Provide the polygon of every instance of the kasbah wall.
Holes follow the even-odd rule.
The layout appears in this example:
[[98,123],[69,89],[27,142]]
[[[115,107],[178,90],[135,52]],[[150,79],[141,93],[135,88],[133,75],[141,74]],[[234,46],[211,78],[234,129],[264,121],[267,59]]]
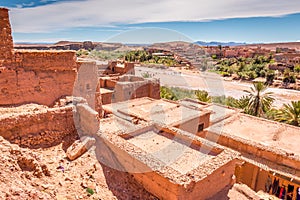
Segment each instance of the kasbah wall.
[[11,34],[11,27],[9,21],[8,10],[4,8],[0,8],[0,48],[0,106],[11,105],[18,105],[28,103],[35,103],[52,106],[57,99],[68,95],[72,95],[74,82],[76,78],[76,73],[77,69],[75,52],[71,51],[13,51],[13,42]]

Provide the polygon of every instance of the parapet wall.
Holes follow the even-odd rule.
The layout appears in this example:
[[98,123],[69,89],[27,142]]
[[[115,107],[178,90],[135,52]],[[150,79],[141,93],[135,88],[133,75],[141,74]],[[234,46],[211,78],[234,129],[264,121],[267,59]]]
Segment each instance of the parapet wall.
[[48,146],[61,142],[62,138],[66,136],[75,132],[73,117],[72,106],[67,106],[69,107],[52,108],[34,112],[29,114],[30,113],[13,114],[8,117],[0,117],[0,135],[11,142],[23,146],[29,147]]
[[17,68],[22,68],[26,71],[34,70],[35,71],[71,71],[77,69],[75,52],[71,51],[15,51],[14,54]]

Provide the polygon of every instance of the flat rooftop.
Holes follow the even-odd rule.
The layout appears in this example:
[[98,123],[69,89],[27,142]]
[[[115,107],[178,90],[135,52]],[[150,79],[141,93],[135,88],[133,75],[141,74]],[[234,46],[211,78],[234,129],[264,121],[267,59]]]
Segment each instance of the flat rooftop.
[[176,126],[182,123],[210,113],[210,111],[206,110],[201,110],[193,109],[183,104],[163,99],[157,100],[145,97],[146,98],[133,99],[133,100],[105,105],[104,104],[103,109],[110,113],[121,113],[125,115],[132,116],[149,121],[153,121],[153,122],[167,125],[172,126]]
[[110,115],[106,118],[104,118],[100,119],[100,129],[99,127],[100,132],[105,132],[105,133],[121,135],[129,133],[136,130],[140,129],[146,125],[148,125],[149,124],[144,121],[139,120],[135,120],[135,118],[131,117],[126,118],[126,119],[113,115]]
[[208,131],[213,132],[219,134],[224,134],[230,137],[247,141],[254,144],[259,144],[269,148],[276,152],[279,152],[283,150],[289,153],[294,154],[300,161],[300,150],[299,146],[300,136],[300,128],[281,123],[276,122],[267,120],[260,118],[255,117],[240,113],[234,115],[219,123],[217,123],[208,128]]
[[240,112],[240,110],[226,106],[217,104],[213,104],[202,102],[192,99],[187,98],[179,101],[180,105],[183,105],[189,108],[196,110],[208,111],[211,112],[210,117],[210,124],[213,124],[225,119],[231,116],[236,113]]
[[209,162],[209,158],[210,159],[218,155],[222,150],[210,151],[209,147],[205,148],[200,148],[200,146],[193,145],[189,146],[187,142],[179,139],[165,132],[160,133],[158,130],[149,130],[128,139],[127,141],[136,146],[147,152],[160,161],[165,164],[169,166],[182,174],[186,174],[187,172],[197,168],[200,165],[205,162]]
[[[176,128],[168,127],[164,127],[154,124],[143,128],[144,129],[138,129],[132,132],[128,131],[122,134],[113,134],[100,131],[101,136],[110,141],[110,143],[126,152],[130,156],[149,167],[149,172],[153,170],[176,184],[188,184],[192,182],[201,180],[227,163],[235,159],[240,155],[237,152],[208,141],[202,138]],[[141,170],[142,167],[133,166],[127,163],[128,172],[133,173],[142,172],[134,170]],[[190,174],[194,174],[191,178]],[[136,164],[138,162],[131,162]],[[118,154],[119,150],[115,153]]]

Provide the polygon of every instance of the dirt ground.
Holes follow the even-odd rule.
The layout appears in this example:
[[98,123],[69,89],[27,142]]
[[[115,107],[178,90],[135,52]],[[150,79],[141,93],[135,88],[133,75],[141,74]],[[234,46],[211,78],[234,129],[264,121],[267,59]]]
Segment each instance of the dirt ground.
[[[154,78],[160,79],[160,84],[164,86],[175,87],[179,87],[187,89],[191,89],[196,90],[196,89],[205,90],[212,96],[231,96],[235,98],[239,98],[247,94],[243,90],[250,90],[252,83],[237,81],[226,81],[221,77],[217,74],[208,72],[202,72],[194,70],[194,71],[176,68],[160,69],[137,66],[135,69],[137,75],[141,75],[146,72],[147,72]],[[279,88],[269,87],[266,92],[272,92],[275,99],[273,106],[279,108],[285,103],[290,103],[290,101],[295,101],[300,100],[300,91],[288,89],[283,89]]]
[[[26,149],[10,143],[0,136],[0,148],[1,152],[0,161],[0,199],[14,200],[27,199],[56,199],[58,200],[73,199],[157,199],[146,191],[137,183],[131,177],[128,173],[120,172],[100,164],[92,150],[86,153],[75,161],[69,161],[66,157],[65,151],[70,144],[75,140],[75,136],[64,138],[63,143],[49,148],[39,149]],[[86,188],[91,188],[94,194],[90,195]]]

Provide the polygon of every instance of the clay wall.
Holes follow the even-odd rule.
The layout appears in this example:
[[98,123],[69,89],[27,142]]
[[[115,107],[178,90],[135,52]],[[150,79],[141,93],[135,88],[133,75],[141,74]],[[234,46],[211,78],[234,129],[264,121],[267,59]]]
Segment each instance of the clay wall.
[[276,153],[271,150],[273,149],[269,149],[260,145],[252,144],[248,142],[243,142],[225,135],[221,135],[210,132],[205,131],[205,132],[200,133],[199,137],[200,136],[212,141],[216,141],[219,144],[230,148],[239,151],[239,152],[253,155],[254,157],[267,159],[268,160],[274,163],[292,168],[296,170],[298,177],[300,174],[300,161],[291,157],[287,156],[285,153],[279,154]]
[[88,104],[92,109],[97,110],[96,105],[100,104],[101,106],[101,100],[98,102],[97,96],[98,97],[97,93],[99,92],[99,80],[98,82],[96,63],[94,62],[90,62],[84,61],[82,62],[78,62],[79,67],[78,72],[74,86],[73,95],[72,93],[73,96],[82,97],[86,99]]
[[75,52],[71,51],[13,51],[13,42],[11,34],[11,28],[9,20],[8,10],[4,8],[0,8],[0,90],[0,106],[15,105],[30,103],[34,103],[43,104],[49,106],[53,105],[55,101],[62,97],[72,95],[73,87],[77,71],[76,59]]
[[41,111],[34,112],[30,114],[26,113],[20,114],[16,116],[15,115],[9,116],[11,117],[0,118],[0,135],[11,142],[23,146],[32,148],[41,146],[46,147],[51,145],[60,143],[63,137],[75,133],[75,129],[73,120],[73,116],[72,107],[62,107],[58,108],[52,108]]
[[11,28],[9,20],[8,9],[4,8],[0,8],[0,52],[0,67],[3,67],[11,65],[13,57],[13,43],[11,33]]
[[36,103],[51,106],[58,99],[64,96],[72,96],[73,88],[76,77],[77,70],[75,54],[74,52],[56,52],[49,51],[45,52],[15,52],[16,60],[14,68],[4,68],[0,69],[0,105],[18,105],[28,103]]
[[175,199],[180,200],[208,199],[217,193],[231,184],[233,173],[234,175],[235,162],[231,162],[226,165],[218,169],[204,179],[198,182],[185,187],[182,185],[176,184],[171,182],[166,178],[154,172],[138,173],[133,174],[134,178],[140,183],[142,184],[144,188],[161,199],[166,199],[171,200]]
[[103,93],[105,94],[101,94],[101,98],[103,106],[104,105],[114,103],[113,101],[112,103],[112,94],[114,93]]
[[16,66],[18,68],[22,68],[26,71],[53,71],[55,70],[60,72],[61,71],[72,71],[76,69],[77,68],[76,61],[76,56],[74,51],[15,51],[14,56],[15,54]]

